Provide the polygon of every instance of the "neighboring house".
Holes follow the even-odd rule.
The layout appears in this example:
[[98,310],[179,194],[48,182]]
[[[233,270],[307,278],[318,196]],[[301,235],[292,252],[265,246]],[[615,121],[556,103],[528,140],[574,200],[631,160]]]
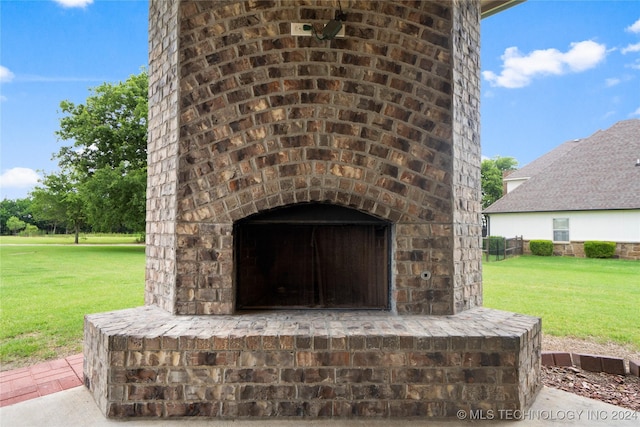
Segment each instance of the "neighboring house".
[[506,194],[500,199],[483,211],[488,218],[489,235],[509,237],[523,236],[524,240],[541,239],[551,240],[562,245],[556,245],[556,252],[577,255],[582,255],[582,242],[589,240],[614,241],[618,243],[618,255],[627,258],[640,259],[640,120],[634,119],[619,122],[606,130],[596,132],[588,138],[566,142],[529,164],[505,177]]

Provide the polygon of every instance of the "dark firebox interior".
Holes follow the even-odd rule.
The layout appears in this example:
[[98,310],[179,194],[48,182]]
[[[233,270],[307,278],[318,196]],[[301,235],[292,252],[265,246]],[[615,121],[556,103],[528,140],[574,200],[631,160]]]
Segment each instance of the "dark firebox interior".
[[289,309],[293,308],[310,309],[389,309],[389,249],[390,227],[387,222],[352,209],[322,204],[303,204],[275,210],[250,217],[237,223],[235,227],[237,272],[237,309]]

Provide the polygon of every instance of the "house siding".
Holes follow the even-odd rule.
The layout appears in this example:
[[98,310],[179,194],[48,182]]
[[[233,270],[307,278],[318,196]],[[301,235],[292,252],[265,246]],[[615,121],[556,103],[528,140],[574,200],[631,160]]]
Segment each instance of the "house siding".
[[553,240],[553,218],[569,218],[569,235],[572,242],[589,240],[612,241],[619,243],[635,243],[640,242],[640,209],[634,210],[592,211],[582,211],[578,212],[568,211],[521,213],[505,213],[489,215],[490,219],[490,235],[510,237],[516,236],[523,236],[524,240],[542,239]]
[[504,181],[506,185],[506,189],[505,194],[512,192],[522,184],[526,182],[529,178],[522,178],[520,179],[516,179],[504,180]]

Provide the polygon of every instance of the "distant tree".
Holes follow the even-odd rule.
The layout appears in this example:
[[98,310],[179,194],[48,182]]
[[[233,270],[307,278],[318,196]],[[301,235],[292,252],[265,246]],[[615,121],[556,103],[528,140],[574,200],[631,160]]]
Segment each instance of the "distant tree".
[[25,228],[27,224],[25,222],[14,216],[12,216],[7,220],[6,225],[9,230],[14,234],[17,234],[17,232]]
[[516,170],[518,163],[516,159],[512,157],[502,157],[498,156],[491,159],[483,160],[481,164],[482,208],[486,208],[502,197],[503,193],[503,172]]
[[32,223],[35,225],[41,225],[32,215],[31,199],[27,198],[16,199],[15,200],[7,199],[0,201],[0,228],[3,234],[8,234],[11,232],[7,227],[7,221],[10,217],[14,216],[26,223]]
[[55,224],[62,224],[72,229],[75,237],[74,242],[79,244],[79,234],[82,226],[85,222],[85,201],[81,193],[81,184],[73,172],[66,171],[62,171],[55,174],[45,174],[40,183],[31,193],[34,216],[39,219],[45,221],[49,221]]
[[26,224],[26,226],[24,230],[20,233],[22,235],[29,236],[29,237],[34,235],[39,231],[38,227],[32,224]]
[[32,205],[33,215],[36,220],[42,224],[46,224],[46,229],[55,234],[59,231],[58,226],[64,226],[66,223],[66,213],[62,207],[62,203],[58,201],[55,195],[46,188],[42,183],[46,181],[46,176],[45,179],[41,179],[41,184],[37,186],[31,191],[30,195],[33,201]]

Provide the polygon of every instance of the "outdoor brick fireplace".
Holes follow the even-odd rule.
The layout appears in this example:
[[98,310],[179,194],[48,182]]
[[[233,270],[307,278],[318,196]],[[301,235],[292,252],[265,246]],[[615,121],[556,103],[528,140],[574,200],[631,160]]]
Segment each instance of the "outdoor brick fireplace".
[[346,37],[330,40],[290,36],[291,22],[327,23],[340,6],[338,0],[150,1],[150,76],[147,214],[147,254],[145,307],[85,317],[85,383],[107,417],[406,417],[455,418],[458,410],[527,409],[539,391],[540,321],[536,318],[482,308],[480,223],[479,66],[479,3],[470,1],[343,1]]

